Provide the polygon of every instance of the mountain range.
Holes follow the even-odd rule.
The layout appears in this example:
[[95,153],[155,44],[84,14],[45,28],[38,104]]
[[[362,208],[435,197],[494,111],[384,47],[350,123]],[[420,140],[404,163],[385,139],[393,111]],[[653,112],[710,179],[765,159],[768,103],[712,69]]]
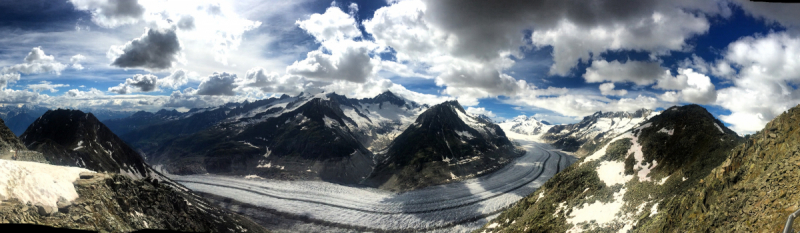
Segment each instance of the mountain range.
[[[4,120],[6,125],[15,135],[20,136],[37,118],[41,116],[50,109],[45,107],[25,104],[23,105],[10,105],[0,106],[0,119]],[[88,109],[81,109],[86,112],[91,112],[97,118],[102,121],[103,120],[122,118],[131,116],[132,112],[126,111],[116,111],[99,108],[86,108]]]
[[652,110],[645,109],[641,109],[634,112],[597,112],[589,116],[584,117],[579,123],[553,126],[542,135],[541,139],[545,142],[565,151],[574,153],[579,156],[585,156],[618,135],[632,129],[632,128],[658,114]]
[[521,115],[514,118],[506,120],[498,124],[501,128],[505,129],[510,132],[525,135],[531,136],[539,138],[548,131],[555,126],[546,121],[541,121],[532,116],[529,117],[524,115]]
[[[185,114],[163,110],[153,114],[141,112],[127,118],[107,121],[111,128],[123,133],[121,137],[142,152],[149,163],[154,164],[173,174],[191,174],[204,173],[246,175],[256,175],[260,177],[293,180],[323,180],[337,183],[381,187],[396,191],[422,187],[474,176],[498,169],[520,153],[495,124],[479,117],[469,116],[457,102],[448,102],[433,106],[418,104],[387,91],[373,98],[353,99],[333,93],[303,94],[294,97],[286,96],[204,109],[193,109]],[[419,172],[425,169],[438,171],[441,166],[448,168],[433,176],[422,178]],[[415,175],[401,176],[400,180],[410,179],[415,181],[397,183],[390,177],[399,173]],[[408,153],[419,157],[409,161]],[[417,140],[431,136],[420,144]]]

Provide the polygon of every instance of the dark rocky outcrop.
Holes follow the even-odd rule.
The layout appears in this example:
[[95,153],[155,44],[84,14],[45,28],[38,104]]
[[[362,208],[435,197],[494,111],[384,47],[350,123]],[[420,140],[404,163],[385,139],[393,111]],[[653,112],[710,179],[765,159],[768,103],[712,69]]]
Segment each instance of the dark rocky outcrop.
[[19,138],[17,138],[11,130],[6,126],[4,121],[0,119],[0,159],[13,160],[29,161],[40,162],[46,162],[46,160],[42,154],[37,152],[27,150],[27,149]]
[[[746,137],[743,143],[731,149],[723,163],[713,169],[711,173],[704,177],[702,182],[688,192],[676,197],[673,202],[669,203],[667,211],[670,217],[664,224],[663,229],[679,232],[705,232],[719,230],[734,232],[781,232],[789,215],[800,208],[800,142],[800,105],[785,112],[768,123],[763,130]],[[793,230],[800,229],[800,221],[795,220]]]
[[60,109],[48,111],[31,125],[21,137],[28,149],[42,153],[50,164],[59,165],[76,166],[100,172],[111,172],[128,174],[136,178],[148,177],[150,172],[141,156],[120,139],[95,117],[90,113],[84,113],[78,110],[64,110]]

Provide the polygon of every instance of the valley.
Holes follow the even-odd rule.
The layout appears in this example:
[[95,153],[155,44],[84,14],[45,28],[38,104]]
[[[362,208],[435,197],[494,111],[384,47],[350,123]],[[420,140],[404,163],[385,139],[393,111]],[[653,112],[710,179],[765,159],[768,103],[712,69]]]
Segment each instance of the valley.
[[[264,179],[256,176],[194,175],[167,175],[172,179],[196,192],[212,194],[220,200],[229,199],[241,203],[233,211],[239,210],[251,217],[264,215],[256,212],[279,213],[273,216],[290,219],[303,219],[300,224],[287,226],[283,224],[265,225],[268,229],[287,232],[304,231],[366,230],[371,231],[422,231],[467,232],[476,229],[503,210],[535,190],[556,173],[573,163],[576,159],[547,145],[530,140],[530,136],[511,133],[510,137],[526,149],[527,153],[496,172],[476,178],[399,193],[395,193],[373,188],[347,186],[319,181],[284,181]],[[277,223],[287,222],[271,220]]]

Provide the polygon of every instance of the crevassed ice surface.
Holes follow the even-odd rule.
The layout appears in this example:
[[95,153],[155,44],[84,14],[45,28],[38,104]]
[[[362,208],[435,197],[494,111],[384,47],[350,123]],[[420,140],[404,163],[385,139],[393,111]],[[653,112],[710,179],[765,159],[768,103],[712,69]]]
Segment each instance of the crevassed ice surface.
[[296,216],[303,216],[316,220],[375,230],[431,230],[452,227],[452,231],[469,231],[480,225],[471,224],[471,228],[461,225],[478,220],[492,217],[501,211],[534,191],[557,172],[574,162],[574,158],[553,150],[547,145],[534,142],[523,135],[519,138],[510,137],[519,142],[528,152],[499,171],[480,177],[398,194],[372,188],[352,187],[317,181],[283,181],[212,175],[170,176],[175,180],[193,190],[230,198],[245,203]]

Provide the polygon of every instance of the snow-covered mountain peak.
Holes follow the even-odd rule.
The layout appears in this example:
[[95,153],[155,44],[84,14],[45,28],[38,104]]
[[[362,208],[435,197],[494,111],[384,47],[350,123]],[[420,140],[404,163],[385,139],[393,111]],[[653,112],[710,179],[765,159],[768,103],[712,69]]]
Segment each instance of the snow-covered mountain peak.
[[548,123],[538,120],[532,116],[529,117],[524,115],[521,115],[514,118],[505,121],[499,124],[504,130],[524,135],[535,136],[539,136],[547,132],[553,126]]
[[580,154],[586,152],[577,150],[584,145],[593,145],[607,139],[613,138],[623,133],[636,127],[641,123],[661,113],[646,109],[640,109],[633,112],[597,112],[584,118],[581,122],[567,125],[558,125],[554,126],[543,135],[542,139],[566,151],[576,151]]

